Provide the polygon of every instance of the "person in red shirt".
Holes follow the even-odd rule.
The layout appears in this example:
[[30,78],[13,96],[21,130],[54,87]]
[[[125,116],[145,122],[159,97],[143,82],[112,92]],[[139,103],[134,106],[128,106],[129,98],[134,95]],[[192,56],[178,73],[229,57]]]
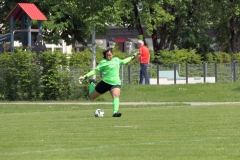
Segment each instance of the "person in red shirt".
[[149,84],[149,77],[147,71],[147,67],[148,67],[150,63],[149,64],[150,58],[150,54],[149,49],[145,46],[143,41],[142,40],[138,40],[138,44],[140,55],[139,54],[138,59],[140,63],[140,75],[139,84],[143,84],[143,80],[145,77],[145,84]]

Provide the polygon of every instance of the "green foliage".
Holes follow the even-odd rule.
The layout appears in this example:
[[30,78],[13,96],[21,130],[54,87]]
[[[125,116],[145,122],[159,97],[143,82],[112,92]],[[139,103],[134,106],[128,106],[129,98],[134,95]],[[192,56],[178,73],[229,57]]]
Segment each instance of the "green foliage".
[[[58,0],[24,0],[20,2],[34,3],[47,18],[48,20],[43,22],[43,33],[45,41],[52,43],[58,43],[58,39],[63,39],[69,44],[73,44],[76,42],[82,43],[86,45],[85,38],[90,39],[94,28],[97,35],[105,35],[111,25],[114,25],[131,29],[137,29],[140,36],[143,40],[146,35],[152,36],[154,51],[160,50],[170,43],[171,45],[170,49],[173,50],[175,44],[181,48],[190,49],[195,49],[198,54],[204,55],[209,52],[212,52],[211,44],[216,42],[218,46],[224,46],[226,52],[231,52],[236,53],[237,49],[236,42],[239,37],[239,12],[240,1],[213,0],[213,1],[206,0],[198,1],[172,1],[154,0],[142,1],[134,0],[130,1],[124,0],[93,0],[89,1],[69,0],[58,1]],[[0,34],[9,33],[9,22],[4,20],[7,16],[19,1],[19,0],[0,1],[0,23],[1,25]],[[214,29],[214,35],[209,36],[205,30]],[[38,21],[32,21],[32,28],[38,28]],[[15,29],[21,28],[21,24],[15,20]],[[158,37],[161,39],[160,44],[156,43]],[[212,37],[216,37],[213,43]],[[36,35],[38,33],[32,33]]]
[[119,50],[118,46],[115,46],[113,49],[113,53],[115,57],[117,57],[121,59],[127,58],[128,56],[128,54],[124,53]]
[[69,79],[70,72],[67,66],[67,68],[60,67],[60,77],[59,86],[60,84],[59,91],[59,95],[58,99],[63,100],[68,100],[71,94],[71,87]]
[[[212,63],[212,61],[220,63],[230,63],[231,61],[231,55],[225,52],[216,52],[212,53],[212,56],[208,56],[208,58],[213,58],[211,59],[209,59],[209,61],[211,61]],[[210,54],[211,54],[211,53],[208,53]],[[207,58],[207,62],[208,60]]]
[[150,62],[154,61],[155,57],[154,51],[153,50],[149,50],[150,54]]
[[191,50],[183,49],[181,50],[175,50],[173,51],[175,56],[176,62],[180,63],[181,64],[185,64],[187,62],[191,64],[200,64],[201,62],[201,56],[195,52],[197,51],[195,50]]
[[[80,86],[78,82],[78,76],[85,74],[91,70],[92,60],[92,53],[90,49],[86,49],[83,51],[78,53],[74,52],[71,55],[68,60],[67,55],[57,50],[53,52],[50,51],[42,52],[38,58],[35,53],[26,52],[21,49],[23,48],[16,48],[14,53],[11,54],[6,52],[7,53],[0,54],[0,99],[5,100],[57,100],[80,99],[89,99],[88,92],[88,82],[85,80],[84,85]],[[96,62],[98,63],[103,57],[102,53],[103,49],[96,47]],[[122,58],[128,57],[127,55],[119,51],[117,47],[113,51],[115,56]]]
[[30,54],[21,50],[21,47],[20,49],[16,49],[14,54],[11,54],[6,52],[0,55],[0,60],[1,80],[1,84],[0,82],[1,88],[1,98],[9,100],[30,100],[37,99],[40,93],[39,86],[39,80],[40,74],[39,67],[37,64],[38,60],[35,54]]
[[[175,17],[163,7],[166,7],[167,5],[165,2],[165,6],[164,6],[162,1],[158,1],[156,2],[155,0],[152,0],[148,1],[143,1],[143,9],[140,13],[140,16],[139,14],[142,24],[147,26],[147,32],[150,36],[152,34],[153,30],[157,29],[159,26],[159,24],[163,24],[174,21]],[[170,2],[172,6],[173,5],[175,4]]]
[[43,100],[49,100],[66,99],[70,96],[69,83],[69,75],[66,64],[66,55],[65,55],[59,51],[53,51],[55,52],[48,51],[41,53],[40,57],[42,69],[41,72],[42,85],[43,91]]
[[[91,70],[92,60],[92,53],[90,49],[87,49],[81,52],[76,53],[74,52],[69,58],[64,54],[59,51],[47,51],[40,54],[38,58],[35,53],[25,52],[21,48],[17,48],[14,53],[6,53],[0,54],[0,100],[76,100],[80,99],[85,100],[89,99],[88,92],[89,86],[89,82],[85,81],[83,85],[79,85],[78,80],[78,76],[85,74]],[[159,54],[160,57],[153,55],[153,51],[151,51],[151,60],[158,60],[157,62],[161,64],[161,69],[168,68],[173,68],[173,64],[177,63],[179,67],[178,70],[180,76],[185,76],[185,72],[184,67],[186,62],[193,65],[188,67],[189,76],[203,76],[202,63],[200,55],[194,50],[181,49],[172,51],[162,50]],[[206,54],[206,62],[209,63],[218,62],[218,82],[222,82],[228,78],[228,80],[232,78],[231,64],[230,63],[232,58],[239,62],[239,53],[233,54],[233,58],[228,54],[224,52],[218,52],[214,53],[210,53]],[[130,62],[129,66],[124,66],[123,73],[123,77],[124,85],[128,83],[128,67],[131,68],[130,78],[131,84],[136,84],[139,77],[139,65],[132,65]],[[127,57],[128,54],[120,52],[117,46],[113,49],[114,55],[122,59]],[[96,47],[96,59],[97,65],[101,59],[102,60],[103,55],[102,54],[103,49]],[[208,64],[208,70],[207,72],[208,76],[214,76],[214,67]],[[156,75],[156,65],[152,65],[151,74],[154,78]],[[100,73],[97,77],[97,81],[101,80]],[[237,66],[237,77],[240,75]]]
[[201,62],[201,57],[198,53],[197,55],[195,50],[193,50],[182,49],[180,50],[172,50],[174,51],[161,50],[160,52],[158,57],[157,55],[155,61],[158,63],[163,64],[167,66],[173,66],[174,63],[185,64],[187,61],[187,63],[196,64],[200,64]]
[[88,70],[89,66],[91,66],[92,54],[89,49],[85,49],[84,51],[80,52],[72,52],[72,54],[70,56],[69,62],[69,66],[78,66],[84,68],[82,69],[84,73],[85,72]]
[[167,66],[171,66],[173,65],[175,61],[174,59],[174,55],[173,53],[166,50],[161,50],[159,54],[159,57],[155,57],[159,59],[156,59],[156,63],[157,62],[161,64],[163,64]]
[[230,53],[236,53],[237,51],[237,40],[239,37],[239,30],[240,24],[237,22],[240,20],[239,13],[239,7],[240,1],[236,1],[230,0],[232,1],[218,0],[214,0],[212,5],[210,5],[210,9],[209,10],[211,14],[212,27],[213,27],[216,34],[216,43],[220,46],[224,46],[224,51]]
[[[88,66],[92,66],[92,59],[93,55],[91,50],[88,48],[87,47],[84,51],[78,52],[72,52],[72,54],[70,56],[69,62],[69,66],[80,67],[81,67],[84,72],[84,73],[88,72],[90,67]],[[104,50],[102,48],[98,47],[96,47],[96,63],[98,64],[103,58],[103,54],[102,54]],[[120,51],[119,50],[117,46],[114,47],[113,52],[114,56],[119,57],[121,59],[123,59],[127,57],[128,56]]]
[[144,40],[144,36],[142,35],[138,35],[137,39],[138,38],[140,40]]
[[210,63],[214,63],[215,62],[215,58],[213,54],[211,53],[207,53],[205,56],[206,61]]
[[18,97],[22,97],[23,100],[31,99],[35,99],[38,98],[40,92],[39,87],[39,82],[40,72],[38,62],[38,58],[37,58],[35,53],[28,54],[30,53],[21,50],[21,48],[16,50],[14,54],[12,54],[13,60],[13,62],[17,70],[15,77],[18,81],[18,85],[19,87],[17,93],[19,94]]
[[0,54],[1,72],[1,97],[2,99],[13,100],[17,99],[17,83],[18,81],[16,77],[17,70],[15,66],[14,65],[12,55],[9,53],[2,53],[4,54]]
[[240,63],[240,52],[233,54],[233,60],[236,60],[237,63]]

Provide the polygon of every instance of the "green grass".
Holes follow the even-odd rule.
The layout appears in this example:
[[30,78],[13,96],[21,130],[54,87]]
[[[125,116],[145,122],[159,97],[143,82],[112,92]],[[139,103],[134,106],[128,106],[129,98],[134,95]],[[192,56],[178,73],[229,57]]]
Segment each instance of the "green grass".
[[[223,105],[203,106],[177,105],[151,105],[129,106],[121,106],[120,110],[124,115],[120,118],[112,118],[112,109],[111,105],[102,105],[98,106],[94,105],[85,106],[81,105],[41,104],[12,104],[1,104],[0,109],[0,159],[3,160],[23,160],[41,160],[45,159],[54,160],[81,159],[120,160],[135,160],[139,159],[148,160],[170,160],[174,159],[182,160],[191,159],[212,160],[239,159],[240,155],[240,127],[239,129],[240,119],[239,117],[240,109],[239,105]],[[96,108],[102,108],[105,112],[104,118],[94,118],[93,113]],[[135,90],[139,89],[143,91],[143,87],[136,87]],[[163,95],[160,90],[160,94]]]
[[[112,118],[112,109],[111,105],[100,105],[52,104],[48,103],[40,104],[29,103],[25,104],[10,103],[6,102],[0,104],[0,160],[13,160],[18,159],[28,160],[47,159],[51,160],[82,159],[97,159],[108,160],[117,159],[132,160],[139,159],[160,160],[177,159],[181,160],[192,159],[216,160],[226,159],[237,160],[240,156],[240,130],[239,126],[240,120],[239,116],[240,110],[239,105],[227,105],[196,106],[184,105],[181,102],[240,102],[240,82],[235,83],[196,84],[182,85],[123,85],[122,88],[120,102],[180,102],[176,104],[160,105],[135,105],[131,106],[121,105],[120,110],[124,115],[120,118]],[[102,118],[94,118],[93,113],[96,108],[104,109],[106,115]],[[112,102],[110,94],[106,93],[93,102]]]
[[[137,85],[133,86],[127,85],[123,85],[122,88],[121,96],[120,100],[123,102],[143,102],[141,101],[148,102],[240,102],[240,82],[236,82],[234,83],[218,83],[208,84],[210,83],[204,84],[190,84],[184,85],[186,84],[168,85]],[[100,100],[109,101],[110,96],[108,92],[107,94],[104,94]]]

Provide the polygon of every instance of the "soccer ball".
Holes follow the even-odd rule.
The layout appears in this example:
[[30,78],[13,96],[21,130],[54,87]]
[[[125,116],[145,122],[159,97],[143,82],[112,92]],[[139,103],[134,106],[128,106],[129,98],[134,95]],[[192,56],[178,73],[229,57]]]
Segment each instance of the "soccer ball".
[[94,113],[94,116],[97,117],[103,117],[104,115],[104,111],[101,109],[96,109]]

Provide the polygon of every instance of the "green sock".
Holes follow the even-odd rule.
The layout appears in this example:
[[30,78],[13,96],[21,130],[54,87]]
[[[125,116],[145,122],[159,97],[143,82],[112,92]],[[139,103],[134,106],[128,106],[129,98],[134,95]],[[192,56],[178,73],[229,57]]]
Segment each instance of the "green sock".
[[118,112],[119,108],[119,98],[114,98],[113,101],[113,112],[116,113]]
[[90,84],[89,91],[89,96],[95,89],[95,85],[92,81]]

